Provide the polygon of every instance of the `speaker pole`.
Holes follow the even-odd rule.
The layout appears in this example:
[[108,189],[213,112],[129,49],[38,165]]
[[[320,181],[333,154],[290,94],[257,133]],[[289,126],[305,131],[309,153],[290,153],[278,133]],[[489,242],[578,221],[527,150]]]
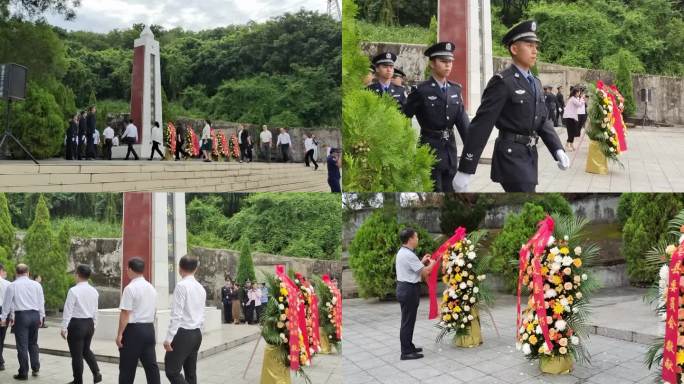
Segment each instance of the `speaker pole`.
[[0,141],[0,150],[8,137],[13,140],[32,161],[37,165],[39,165],[39,163],[34,157],[21,143],[11,132],[10,127],[11,98],[7,98],[6,121],[6,128],[4,132]]

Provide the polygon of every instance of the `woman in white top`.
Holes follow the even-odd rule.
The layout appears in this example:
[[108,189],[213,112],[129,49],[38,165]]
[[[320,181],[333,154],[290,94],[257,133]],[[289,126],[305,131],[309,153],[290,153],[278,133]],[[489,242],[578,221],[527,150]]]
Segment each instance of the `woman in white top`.
[[150,156],[149,161],[153,160],[154,155],[155,151],[159,154],[161,159],[163,160],[164,156],[160,149],[160,145],[162,144],[163,138],[163,134],[159,122],[155,121],[153,125],[151,133],[152,143],[152,147]]
[[254,324],[258,322],[255,312],[257,301],[260,305],[261,297],[261,291],[257,288],[255,283],[252,284],[248,292],[248,307],[246,317],[246,321],[250,324]]
[[574,87],[571,91],[571,95],[566,104],[563,116],[563,121],[565,122],[568,137],[565,150],[569,152],[574,151],[573,141],[575,137],[579,137],[578,111],[584,106],[584,101],[579,99],[580,90]]
[[310,133],[305,133],[305,137],[304,144],[306,153],[305,154],[305,163],[306,167],[309,167],[310,160],[314,165],[314,170],[318,170],[318,165],[314,158],[315,146],[316,146],[315,142]]
[[201,148],[204,154],[205,159],[204,162],[211,162],[211,156],[212,146],[210,120],[205,120],[205,125],[202,131],[201,141],[202,140]]

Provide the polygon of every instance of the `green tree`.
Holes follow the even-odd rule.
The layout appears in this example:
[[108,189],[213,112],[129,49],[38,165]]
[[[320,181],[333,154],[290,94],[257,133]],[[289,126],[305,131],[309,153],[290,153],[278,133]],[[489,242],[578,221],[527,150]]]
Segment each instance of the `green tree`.
[[91,90],[89,97],[88,103],[88,107],[93,106],[94,106],[97,104],[97,100],[95,91],[93,90]]
[[488,210],[492,203],[492,199],[488,195],[482,194],[444,194],[444,204],[440,213],[440,229],[444,235],[451,236],[457,227],[462,226],[466,228],[467,232],[471,232],[479,228],[480,224],[485,217]]
[[[633,116],[636,112],[636,106],[634,96],[632,75],[627,65],[626,59],[621,59],[618,66],[618,70],[616,74],[615,84],[618,89],[624,98],[624,112],[625,116]],[[623,57],[628,56],[627,54],[623,53]]]
[[634,194],[631,206],[631,214],[624,225],[622,233],[622,253],[626,259],[628,275],[632,284],[639,286],[648,286],[657,280],[657,266],[647,263],[643,255],[649,250],[668,237],[668,220],[676,216],[683,206],[682,201],[684,196],[676,194],[642,193],[644,194]]
[[7,199],[5,193],[0,193],[0,262],[4,267],[8,274],[8,278],[12,278],[14,275],[14,267],[15,265],[13,255],[14,246],[16,234],[14,226],[12,224]]
[[250,241],[246,236],[241,242],[240,253],[237,271],[236,281],[243,287],[246,281],[255,282],[256,280],[256,275],[255,271],[252,257],[250,249]]
[[524,204],[521,211],[517,214],[509,214],[506,218],[503,229],[494,240],[491,247],[492,260],[491,263],[492,272],[503,275],[506,289],[513,292],[517,283],[518,270],[515,266],[519,257],[518,253],[522,244],[526,243],[531,236],[536,232],[536,226],[538,222],[544,218],[547,213],[540,205],[529,202]]
[[371,214],[362,224],[357,231],[355,236],[350,245],[349,252],[350,256],[349,263],[358,286],[360,295],[365,298],[376,297],[383,299],[392,295],[395,291],[396,283],[395,256],[401,244],[399,237],[400,230],[409,226],[418,232],[419,244],[416,254],[420,256],[436,251],[436,244],[427,231],[421,227],[398,222],[396,212],[392,209],[378,209]]
[[70,280],[66,273],[67,267],[67,255],[64,251],[65,247],[54,235],[51,229],[49,211],[44,197],[40,195],[36,206],[34,221],[28,229],[23,243],[26,251],[25,260],[31,271],[32,276],[42,276],[43,280],[42,284],[45,296],[46,308],[55,310],[60,308],[65,299]]

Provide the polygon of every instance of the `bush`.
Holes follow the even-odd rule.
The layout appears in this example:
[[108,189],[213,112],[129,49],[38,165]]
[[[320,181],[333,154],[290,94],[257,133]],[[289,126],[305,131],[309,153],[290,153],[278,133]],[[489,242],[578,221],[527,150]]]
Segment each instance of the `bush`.
[[419,226],[398,223],[394,210],[380,209],[372,213],[361,225],[351,243],[349,250],[350,255],[349,264],[359,288],[359,293],[363,298],[376,297],[382,299],[394,294],[396,285],[395,258],[397,252],[401,245],[399,238],[399,232],[402,228],[411,227],[418,232],[419,246],[415,253],[420,257],[426,253],[430,253],[436,250],[436,244],[427,231]]
[[627,65],[627,60],[625,51],[621,51],[623,57],[619,62],[617,73],[616,72],[615,84],[619,92],[624,96],[624,110],[623,114],[626,116],[633,116],[636,112],[636,107],[633,89],[633,81],[631,71]]
[[53,233],[59,233],[62,227],[66,226],[72,237],[83,238],[120,238],[122,235],[122,227],[120,222],[116,223],[109,223],[87,218],[77,217],[64,217],[51,221],[51,229]]
[[494,240],[491,247],[491,252],[492,256],[491,267],[492,272],[503,275],[506,289],[514,291],[517,286],[518,269],[514,267],[519,259],[519,252],[520,248],[536,231],[536,224],[545,217],[547,213],[543,207],[531,202],[525,203],[519,214],[511,214],[506,218],[503,229]]
[[544,211],[550,215],[551,214],[557,213],[562,216],[572,216],[573,212],[571,207],[569,203],[564,196],[559,193],[546,193],[537,195],[532,199],[533,203],[542,207]]
[[617,213],[616,213],[620,229],[622,229],[631,215],[633,210],[634,203],[635,197],[638,195],[634,193],[623,193],[620,197],[618,202]]
[[238,266],[236,280],[243,287],[246,281],[254,282],[256,281],[256,277],[253,260],[250,249],[250,243],[249,239],[245,238],[242,242],[240,249],[239,263]]
[[24,242],[26,253],[25,260],[31,271],[32,276],[43,276],[42,284],[45,296],[45,304],[47,309],[58,309],[63,305],[70,282],[69,276],[65,273],[67,269],[67,255],[64,251],[66,246],[60,243],[60,239],[54,236],[51,228],[49,212],[44,197],[40,195],[36,208],[33,224],[28,229]]
[[215,229],[230,245],[238,245],[241,238],[246,236],[250,239],[254,250],[287,256],[337,260],[341,254],[341,228],[342,206],[339,195],[319,193],[261,193],[252,195],[246,198],[242,209]]
[[430,38],[430,31],[428,28],[415,26],[387,26],[379,25],[362,21],[358,21],[358,27],[360,35],[364,38],[365,41],[374,42],[391,42],[409,44],[425,44]]
[[7,197],[4,193],[0,193],[0,248],[4,248],[6,252],[6,257],[10,257],[13,251],[15,240],[15,229],[12,223],[8,205]]
[[649,265],[643,256],[646,252],[668,237],[668,220],[676,215],[683,207],[683,196],[679,194],[641,193],[632,196],[632,213],[624,224],[622,236],[622,252],[625,257],[627,265],[627,270],[631,283],[638,286],[648,286],[657,280],[658,266]]
[[460,226],[465,227],[468,233],[477,229],[486,215],[487,211],[491,205],[492,200],[488,195],[482,194],[446,194],[444,197],[444,204],[441,211],[440,218],[440,229],[444,235],[451,236],[456,228]]

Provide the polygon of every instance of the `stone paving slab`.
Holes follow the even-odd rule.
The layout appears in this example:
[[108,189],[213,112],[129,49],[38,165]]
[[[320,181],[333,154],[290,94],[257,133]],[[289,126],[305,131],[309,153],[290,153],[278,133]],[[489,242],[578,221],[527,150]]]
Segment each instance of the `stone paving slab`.
[[[590,174],[585,172],[589,141],[584,132],[580,138],[575,140],[575,146],[580,145],[578,150],[568,154],[571,160],[570,170],[561,171],[543,144],[538,145],[539,161],[539,184],[536,192],[564,192],[571,193],[596,192],[684,192],[684,159],[678,155],[678,149],[684,145],[684,127],[657,128],[653,127],[636,127],[628,130],[627,135],[628,150],[620,156],[625,168],[621,168],[618,164],[609,163],[609,173],[605,175]],[[503,192],[501,186],[491,181],[490,177],[491,167],[490,163],[493,141],[497,134],[495,129],[483,154],[483,159],[471,181],[468,192]],[[565,128],[555,128],[564,144],[568,134]],[[459,141],[459,152],[463,147]]]
[[[413,343],[424,348],[425,358],[412,361],[401,361],[398,335],[399,331],[400,313],[398,303],[356,299],[346,300],[344,317],[345,331],[345,343],[343,351],[343,370],[346,384],[411,383],[437,382],[442,383],[584,383],[596,384],[609,383],[653,383],[653,375],[642,363],[649,345],[594,334],[590,335],[587,347],[591,355],[591,364],[577,364],[569,375],[554,376],[540,373],[536,362],[528,362],[521,353],[515,349],[515,304],[513,295],[501,295],[491,310],[499,335],[496,331],[489,315],[482,314],[484,345],[470,349],[455,348],[445,340],[441,344],[434,343],[438,330],[434,327],[435,321],[427,319],[428,299],[421,300]],[[636,300],[643,296],[643,291],[629,288],[621,292],[617,290],[602,291],[596,297],[592,308],[598,329],[617,329],[635,318],[632,331],[636,332],[650,323],[648,319],[650,308],[643,301],[637,305]],[[653,315],[654,324],[643,332],[652,332],[658,330],[658,319]]]
[[[248,362],[257,341],[251,342],[198,361],[198,383],[205,384],[254,384],[259,382],[263,357],[263,350],[265,343],[261,340],[255,353],[254,359],[244,379],[243,375]],[[72,380],[70,364],[70,358],[58,356],[42,354],[40,375],[36,378],[30,377],[28,382],[49,384],[66,383]],[[341,359],[339,355],[319,355],[315,356],[314,364],[306,370],[313,384],[342,384]],[[0,372],[0,384],[16,382],[11,377],[17,372],[18,366],[15,350],[5,350],[6,371]],[[118,384],[118,365],[109,363],[98,363],[103,376],[103,384]],[[145,383],[145,377],[143,369],[138,366],[135,383]],[[305,384],[304,378],[292,375],[292,384]],[[84,376],[84,383],[92,382],[92,378],[86,365]],[[161,371],[162,383],[169,383]]]

